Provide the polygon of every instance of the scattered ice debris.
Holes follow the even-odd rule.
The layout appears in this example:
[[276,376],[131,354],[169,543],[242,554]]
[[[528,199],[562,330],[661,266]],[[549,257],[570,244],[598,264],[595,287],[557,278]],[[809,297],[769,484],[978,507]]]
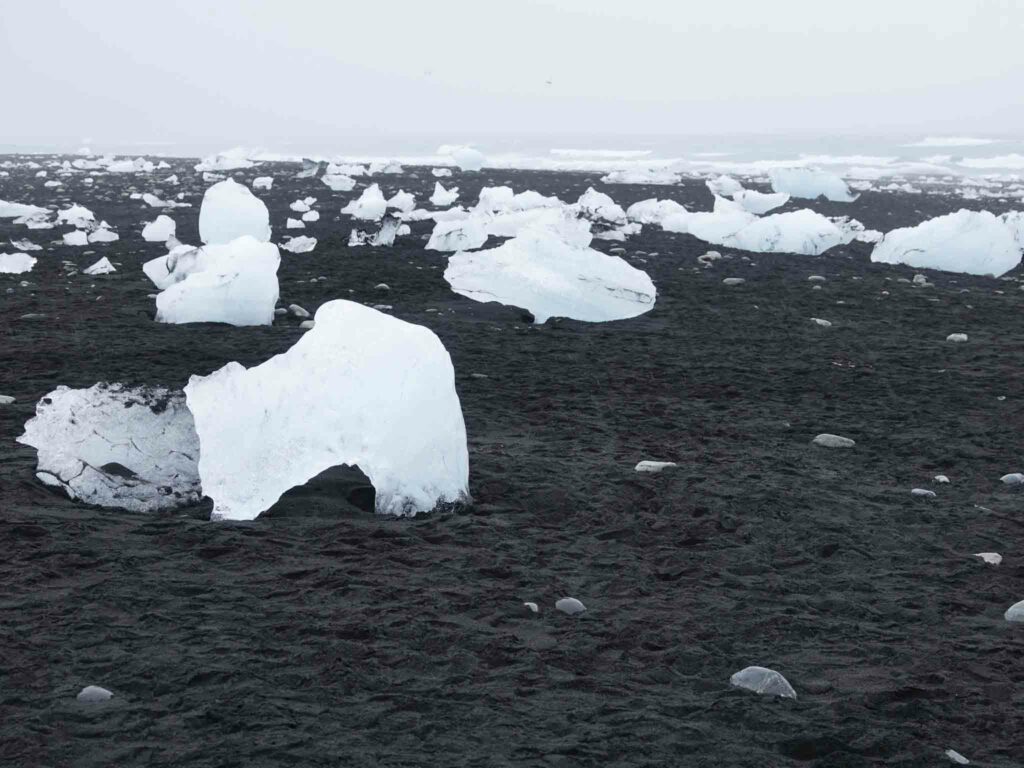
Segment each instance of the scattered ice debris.
[[194,429],[192,416],[181,393],[161,388],[130,387],[120,384],[99,383],[88,389],[70,389],[61,385],[41,399],[36,407],[36,415],[26,423],[24,432],[16,441],[37,448],[37,478],[45,484],[63,489],[70,497],[91,504],[147,512],[170,509],[197,502],[201,496],[197,463],[200,445]]
[[785,193],[795,198],[812,199],[823,197],[832,202],[851,202],[857,199],[858,195],[852,193],[842,178],[834,174],[814,168],[792,168],[788,169],[773,169],[768,173],[774,192]]
[[634,468],[636,472],[647,473],[659,473],[668,468],[678,467],[677,462],[671,462],[647,460],[642,460]]
[[968,341],[968,335],[964,333],[951,333],[946,338],[946,342],[963,343]]
[[386,212],[387,204],[378,184],[373,184],[365,189],[359,198],[351,201],[341,209],[341,213],[350,215],[356,219],[373,221],[380,220]]
[[88,704],[101,703],[110,700],[113,696],[112,692],[102,687],[90,685],[82,689],[76,696],[77,701]]
[[1000,482],[1008,486],[1013,486],[1024,485],[1024,473],[1011,473],[1005,475],[1000,478]]
[[260,190],[269,190],[272,188],[273,178],[268,176],[254,178],[252,182],[252,188]]
[[356,180],[349,175],[341,174],[327,174],[321,177],[321,181],[333,191],[338,192],[348,192],[355,188],[356,184]]
[[571,597],[566,597],[558,600],[555,604],[556,609],[568,615],[576,615],[585,612],[586,608],[582,602],[575,598]]
[[206,244],[217,245],[228,243],[243,236],[249,236],[261,242],[269,242],[271,235],[267,206],[247,188],[231,179],[227,179],[208,188],[204,195],[199,216],[199,231],[201,240]]
[[986,563],[992,565],[999,565],[1002,561],[1002,557],[999,553],[991,552],[984,552],[982,553],[976,553],[975,556],[981,559]]
[[465,428],[449,354],[433,332],[350,301],[336,300],[323,304],[316,313],[315,326],[286,352],[248,370],[234,361],[206,377],[192,376],[185,391],[203,447],[199,465],[204,493],[214,500],[213,518],[245,520],[254,518],[274,504],[284,492],[337,465],[359,466],[375,487],[377,513],[403,515],[432,510],[439,504],[460,501],[468,496],[468,454]]
[[451,205],[459,198],[459,187],[454,187],[446,190],[440,182],[436,182],[433,194],[429,199],[432,204],[437,207],[446,207]]
[[37,259],[24,253],[8,253],[6,254],[0,254],[0,273],[5,274],[18,274],[31,271],[37,262]]
[[444,276],[455,292],[477,301],[494,301],[528,309],[539,325],[554,315],[593,322],[631,318],[650,311],[655,304],[656,289],[649,276],[618,257],[606,255],[589,247],[591,238],[587,223],[565,218],[559,225],[529,227],[516,237],[495,248],[476,252],[459,252],[450,257]]
[[743,688],[764,695],[770,695],[788,698],[796,699],[798,695],[783,675],[776,671],[758,666],[750,666],[730,676],[730,684],[736,687]]
[[1007,621],[1014,622],[1024,622],[1024,600],[1020,601],[1013,605],[1005,612],[1004,616]]
[[428,250],[444,251],[449,252],[470,250],[479,248],[485,244],[488,238],[485,226],[480,219],[473,217],[460,220],[438,221],[435,225],[429,240],[425,247]]
[[723,285],[730,286],[737,286],[741,285],[745,283],[745,278],[729,277],[722,280]]
[[840,436],[828,433],[823,433],[816,436],[812,442],[816,445],[829,448],[850,448],[856,445],[854,440]]
[[950,479],[945,475],[940,474],[933,477],[934,482],[941,484],[950,484]]
[[83,230],[76,230],[72,232],[64,234],[62,239],[65,245],[72,246],[84,246],[88,245],[88,233]]
[[146,224],[142,231],[142,238],[148,242],[165,242],[170,238],[174,236],[176,231],[176,222],[167,215],[159,215],[154,221]]
[[933,491],[928,489],[918,488],[913,488],[911,491],[911,495],[922,498],[933,498],[938,495]]
[[537,603],[533,602],[524,602],[523,605],[525,607],[533,613],[535,614],[539,613],[539,607]]
[[11,240],[10,242],[13,247],[20,251],[34,252],[43,250],[42,246],[33,243],[27,239],[20,240]]
[[726,175],[722,175],[716,178],[706,180],[705,184],[715,197],[730,197],[744,191],[741,183]]
[[283,250],[298,254],[312,252],[318,243],[316,237],[303,236],[299,236],[288,240],[280,246]]
[[962,765],[966,765],[970,764],[970,760],[958,752],[952,749],[947,749],[944,754],[953,762]]
[[818,255],[835,246],[848,243],[857,236],[857,231],[849,225],[848,220],[836,222],[808,209],[759,217],[746,211],[733,201],[717,197],[712,212],[681,212],[665,217],[660,224],[666,231],[691,234],[708,243],[761,253],[783,252],[810,255]]
[[658,185],[671,185],[678,184],[681,180],[680,174],[667,169],[636,168],[611,171],[600,180],[605,184],[635,184]]
[[762,215],[787,203],[791,196],[787,193],[763,193],[751,190],[741,190],[732,193],[731,198],[748,212],[757,215]]
[[905,264],[914,267],[972,274],[1000,276],[1020,264],[1024,243],[1015,239],[1015,229],[1009,225],[1009,214],[998,217],[987,211],[961,210],[957,212],[927,220],[915,227],[901,228],[887,232],[871,253],[871,262],[893,264]]
[[48,217],[50,213],[48,209],[32,205],[11,202],[0,200],[0,219],[5,218],[30,218],[39,216]]
[[831,327],[832,323],[829,321],[824,319],[812,317],[811,321],[817,325],[823,327]]
[[177,324],[200,322],[220,322],[238,326],[271,325],[279,293],[277,273],[280,262],[280,254],[276,245],[258,241],[250,236],[244,236],[225,244],[209,245],[190,253],[192,258],[183,263],[179,258],[179,266],[188,268],[185,278],[171,284],[157,296],[157,322]]
[[113,273],[117,271],[106,256],[101,259],[90,266],[82,270],[83,274],[88,275],[100,275]]

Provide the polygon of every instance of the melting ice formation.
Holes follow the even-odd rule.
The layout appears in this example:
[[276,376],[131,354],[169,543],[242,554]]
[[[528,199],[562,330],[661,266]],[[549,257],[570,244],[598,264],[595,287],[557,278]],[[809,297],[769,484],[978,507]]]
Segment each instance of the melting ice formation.
[[991,274],[999,276],[1019,265],[1024,247],[1024,212],[1010,212],[998,217],[987,211],[960,211],[928,220],[914,227],[896,229],[888,232],[874,248],[870,258],[874,263],[905,264],[909,266],[981,275]]
[[225,244],[209,245],[196,249],[181,245],[166,256],[157,258],[144,265],[144,271],[162,291],[157,297],[157,321],[166,323],[221,322],[237,326],[266,325],[272,324],[279,291],[277,272],[280,262],[280,254],[276,244],[258,241],[250,236],[243,236]]
[[37,259],[24,253],[9,253],[7,254],[0,254],[0,273],[9,274],[18,274],[31,271],[37,262]]
[[783,675],[776,671],[767,668],[756,666],[750,666],[732,675],[730,679],[731,685],[749,690],[759,694],[777,696],[796,699],[798,695]]
[[360,197],[351,201],[341,209],[341,213],[350,215],[355,219],[376,221],[382,218],[387,208],[387,202],[377,184],[373,184],[364,190]]
[[335,465],[358,465],[375,486],[378,513],[402,515],[431,510],[440,503],[459,501],[468,495],[468,455],[465,429],[450,357],[439,339],[431,331],[352,302],[337,300],[322,305],[315,315],[315,326],[288,351],[250,369],[233,362],[205,377],[193,376],[184,390],[201,442],[199,469],[204,493],[214,499],[214,518],[251,520],[274,504],[283,493]]
[[37,448],[37,478],[83,502],[147,513],[197,503],[204,493],[215,501],[213,518],[245,520],[254,518],[274,504],[283,493],[338,465],[359,466],[375,486],[377,512],[405,516],[468,498],[468,452],[464,423],[449,354],[433,332],[355,303],[339,300],[324,304],[316,314],[316,325],[288,351],[248,370],[234,362],[205,377],[193,376],[184,392],[101,383],[87,389],[58,388],[42,399],[18,442]]
[[493,301],[528,309],[539,325],[554,315],[592,322],[600,322],[634,317],[649,311],[655,305],[656,289],[649,276],[620,259],[589,248],[591,237],[588,222],[564,218],[559,225],[545,224],[528,227],[514,238],[493,249],[473,252],[460,252],[450,257],[444,277],[456,293],[481,302]]
[[29,420],[17,442],[37,448],[37,478],[47,485],[61,488],[71,497],[90,504],[119,507],[134,511],[159,511],[197,502],[201,496],[198,469],[199,442],[183,394],[160,388],[131,388],[118,384],[99,383],[88,389],[70,389],[62,386],[45,396],[37,405],[35,417]]

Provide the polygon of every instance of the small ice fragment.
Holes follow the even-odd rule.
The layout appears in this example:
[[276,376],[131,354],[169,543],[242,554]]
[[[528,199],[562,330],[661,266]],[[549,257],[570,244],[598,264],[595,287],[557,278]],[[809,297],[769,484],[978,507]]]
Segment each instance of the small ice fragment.
[[1024,484],[1024,473],[1010,473],[1001,477],[1000,480],[1003,484],[1010,486],[1015,486]]
[[750,690],[758,694],[771,695],[795,699],[797,698],[797,694],[782,674],[776,671],[758,666],[750,666],[730,676],[730,685]]
[[959,343],[968,342],[968,335],[963,333],[952,333],[947,336],[946,341],[948,342]]
[[970,764],[970,761],[960,753],[952,749],[947,749],[944,754],[953,762],[962,765],[966,765]]
[[537,603],[533,602],[524,602],[523,605],[527,608],[534,613],[539,613],[539,607]]
[[947,484],[951,482],[948,477],[944,475],[937,475],[933,478],[936,483],[943,484]]
[[555,605],[556,609],[569,615],[575,615],[584,612],[586,609],[582,602],[575,598],[567,597],[558,600]]
[[307,319],[310,317],[310,313],[305,309],[299,305],[295,304],[291,304],[288,308],[289,312],[294,316],[301,319]]
[[931,498],[936,497],[937,494],[933,491],[927,489],[919,488],[914,488],[910,491],[913,496],[925,498]]
[[822,327],[830,327],[833,325],[830,321],[819,318],[812,317],[811,320],[814,323]]
[[722,283],[727,286],[737,286],[743,284],[745,281],[745,279],[741,278],[730,277],[723,279]]
[[1024,600],[1023,600],[1014,604],[1005,612],[1004,616],[1007,621],[1024,623]]
[[975,556],[980,558],[989,565],[999,565],[1002,561],[1002,557],[999,553],[989,552],[984,552],[982,553],[976,553]]

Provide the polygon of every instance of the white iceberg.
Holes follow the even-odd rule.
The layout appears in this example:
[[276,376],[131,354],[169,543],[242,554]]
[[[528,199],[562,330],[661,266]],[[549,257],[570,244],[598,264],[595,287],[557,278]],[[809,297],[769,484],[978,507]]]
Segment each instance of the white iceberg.
[[459,195],[458,187],[453,187],[447,190],[442,186],[440,182],[436,182],[433,194],[429,199],[432,204],[437,207],[446,207],[451,205],[458,199]]
[[450,258],[444,277],[456,293],[481,302],[495,301],[529,310],[538,324],[553,316],[566,317],[593,323],[634,317],[653,309],[657,292],[649,276],[620,259],[589,248],[591,234],[577,222],[567,222],[560,231],[547,226],[528,228],[518,236],[493,249],[457,253]]
[[277,272],[280,262],[280,254],[276,245],[259,241],[248,235],[226,244],[205,246],[193,255],[195,259],[185,278],[170,285],[157,296],[156,321],[177,324],[200,322],[219,322],[239,326],[271,325],[279,292]]
[[715,197],[729,197],[743,191],[743,187],[741,183],[730,176],[722,175],[716,178],[706,180],[705,184]]
[[851,202],[857,199],[858,195],[852,193],[843,179],[835,174],[813,168],[781,168],[770,170],[768,174],[774,191],[778,193],[786,193],[795,198],[812,199],[823,197],[833,202]]
[[359,466],[376,490],[376,511],[381,514],[404,515],[431,510],[441,503],[463,500],[468,494],[468,455],[466,434],[450,357],[439,339],[429,330],[349,301],[337,300],[322,305],[315,315],[315,325],[290,350],[248,370],[234,361],[206,377],[192,376],[185,391],[202,447],[199,468],[204,493],[214,500],[213,518],[249,520],[271,507],[283,493],[338,465]]
[[483,166],[486,161],[485,156],[477,150],[467,146],[453,148],[450,154],[455,165],[463,171],[479,171]]
[[990,274],[999,276],[1017,266],[1021,259],[1021,244],[1016,241],[1014,228],[1009,227],[1005,218],[998,217],[987,211],[961,211],[930,219],[914,227],[896,229],[886,233],[872,251],[871,261],[876,263],[903,264],[916,267],[980,275]]
[[748,212],[757,215],[762,215],[787,203],[790,197],[789,193],[764,193],[752,190],[740,190],[732,194],[732,199]]
[[170,509],[198,502],[201,494],[198,469],[199,445],[191,414],[181,393],[159,388],[132,388],[119,384],[100,384],[87,389],[71,389],[61,386],[41,399],[18,442],[37,448],[37,478],[49,486],[62,488],[70,497],[91,504],[148,512]]
[[146,224],[142,231],[142,238],[148,242],[165,242],[170,238],[174,236],[176,231],[176,222],[167,215],[159,215],[154,221]]
[[387,200],[387,207],[396,209],[404,213],[412,211],[415,207],[415,197],[411,193],[407,193],[400,189],[397,193]]
[[354,218],[362,220],[380,220],[386,211],[387,204],[378,184],[373,184],[364,190],[360,197],[351,201],[341,209],[341,213],[350,215]]
[[104,257],[90,266],[82,270],[83,274],[92,276],[95,275],[102,275],[116,272],[116,270],[107,257]]
[[18,274],[31,271],[37,262],[37,259],[24,253],[8,253],[4,254],[0,254],[0,274]]
[[281,245],[281,249],[297,254],[306,253],[313,251],[318,243],[316,237],[302,236],[298,236],[290,239]]
[[95,222],[95,216],[93,212],[83,206],[74,204],[68,208],[57,212],[57,223],[70,225],[79,228],[87,228],[93,226]]
[[449,252],[470,250],[479,248],[486,243],[488,236],[487,229],[481,221],[473,216],[460,220],[437,221],[425,249]]
[[589,219],[618,223],[625,222],[626,218],[625,211],[608,195],[597,191],[590,186],[579,198],[574,207],[579,213]]
[[199,231],[201,240],[207,244],[224,244],[244,236],[250,236],[262,242],[270,241],[271,234],[267,206],[247,188],[231,179],[227,179],[211,186],[205,192],[199,214]]

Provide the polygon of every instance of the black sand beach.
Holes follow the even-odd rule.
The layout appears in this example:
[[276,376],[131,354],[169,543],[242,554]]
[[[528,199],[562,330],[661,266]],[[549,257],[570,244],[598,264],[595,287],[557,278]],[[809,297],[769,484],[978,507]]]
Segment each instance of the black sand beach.
[[[12,766],[573,766],[940,766],[951,747],[983,767],[1024,765],[1024,626],[1005,622],[1002,612],[1024,597],[1024,495],[999,484],[1001,474],[1024,471],[1024,293],[1017,282],[926,271],[933,288],[898,281],[916,270],[870,264],[870,245],[856,242],[819,256],[741,254],[651,226],[624,244],[594,240],[600,250],[625,246],[627,261],[649,272],[659,291],[655,309],[636,319],[600,324],[560,320],[529,326],[516,308],[479,304],[453,294],[442,277],[445,258],[422,247],[433,222],[420,222],[392,248],[347,248],[352,221],[337,211],[360,192],[333,193],[317,180],[295,180],[296,165],[263,166],[234,174],[239,180],[273,174],[273,190],[261,193],[280,242],[291,200],[316,195],[322,219],[306,228],[320,243],[312,254],[281,254],[281,303],[314,309],[335,297],[393,306],[390,314],[436,331],[452,356],[469,438],[472,506],[459,512],[390,520],[326,498],[245,524],[209,523],[207,506],[157,517],[92,508],[56,495],[34,479],[35,451],[14,442],[42,396],[59,385],[85,388],[101,380],[177,387],[232,360],[251,366],[287,349],[304,333],[291,318],[266,328],[156,324],[142,263],[166,251],[138,234],[159,212],[128,198],[128,192],[187,193],[195,208],[171,211],[182,242],[198,243],[197,216],[204,184],[189,160],[163,173],[98,176],[91,190],[77,173],[56,193],[24,168],[0,179],[0,199],[42,205],[81,202],[119,231],[120,242],[83,248],[48,245],[62,230],[31,232],[0,219],[1,239],[27,237],[48,247],[28,275],[0,275],[0,393],[17,398],[0,412],[0,764]],[[622,204],[657,196],[708,210],[712,197],[697,179],[674,187],[602,186],[596,174],[487,170],[440,180],[472,203],[482,185],[505,184],[573,200],[592,184]],[[930,195],[867,192],[853,204],[810,203],[806,206],[886,231],[964,207],[1001,213],[1014,205]],[[797,701],[757,696],[729,686],[729,675],[753,663],[780,670],[797,690]],[[424,204],[436,180],[423,167],[374,178],[389,196],[402,187]],[[64,277],[61,259],[85,267],[105,255],[117,265],[116,275]],[[83,707],[74,694],[93,683],[116,693],[107,705]],[[853,450],[830,451],[810,444],[823,431],[856,439]],[[652,476],[633,472],[641,459],[679,462],[678,468]],[[554,600],[571,594],[588,607],[578,618],[556,612]],[[728,256],[705,270],[696,258],[711,248]],[[1004,553],[999,567],[972,556],[985,550]],[[933,500],[911,497],[915,486],[937,491]],[[163,188],[158,181],[174,171],[183,185]],[[944,341],[954,331],[970,335],[966,345]]]

